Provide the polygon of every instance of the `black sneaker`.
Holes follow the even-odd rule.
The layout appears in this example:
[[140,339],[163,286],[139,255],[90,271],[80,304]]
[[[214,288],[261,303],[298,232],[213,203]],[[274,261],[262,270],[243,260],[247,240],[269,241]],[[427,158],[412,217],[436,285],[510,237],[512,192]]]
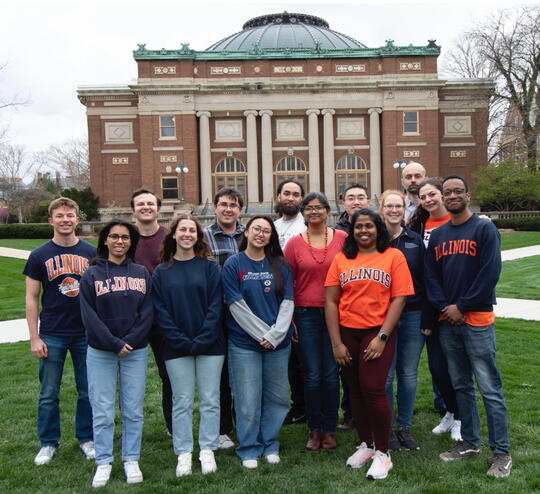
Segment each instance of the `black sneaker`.
[[289,425],[305,423],[307,419],[306,418],[305,413],[296,411],[292,409],[290,409],[285,418],[283,424],[285,425]]
[[473,456],[480,453],[481,448],[472,445],[465,441],[458,441],[452,448],[447,451],[440,454],[439,457],[444,461],[453,461],[462,459],[468,457]]
[[492,456],[491,462],[491,466],[486,475],[499,478],[505,478],[509,476],[512,468],[512,459],[510,455],[501,453],[497,453]]
[[420,448],[416,441],[412,438],[409,427],[400,427],[397,433],[397,437],[402,447],[407,450],[419,450]]
[[401,446],[400,442],[396,436],[395,431],[391,429],[389,438],[388,445],[389,450],[396,451],[400,451],[401,447]]

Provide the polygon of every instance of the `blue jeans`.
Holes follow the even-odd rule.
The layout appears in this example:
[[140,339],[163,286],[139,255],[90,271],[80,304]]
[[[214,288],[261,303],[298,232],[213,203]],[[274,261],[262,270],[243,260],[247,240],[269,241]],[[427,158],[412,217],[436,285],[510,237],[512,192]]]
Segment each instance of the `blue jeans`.
[[93,416],[94,439],[96,455],[96,464],[110,464],[113,460],[113,446],[115,407],[117,380],[119,375],[119,394],[121,418],[121,445],[123,461],[139,461],[143,426],[143,409],[148,355],[147,348],[134,350],[124,357],[119,357],[116,353],[88,347],[87,362],[90,401],[92,406]]
[[418,368],[420,357],[425,340],[425,336],[420,331],[422,310],[413,310],[402,313],[396,331],[397,338],[396,343],[396,351],[391,365],[386,383],[386,390],[389,401],[393,409],[393,384],[394,372],[397,376],[397,421],[398,427],[410,427],[412,423],[413,409],[416,396]]
[[331,343],[325,321],[324,308],[320,307],[296,307],[294,313],[294,320],[298,330],[299,345],[304,375],[304,386],[305,408],[309,430],[318,430],[325,433],[335,433],[339,406],[339,382],[338,367],[334,358]]
[[199,445],[201,450],[217,450],[219,441],[220,419],[220,384],[224,355],[198,355],[172,359],[165,362],[173,393],[172,412],[172,423],[173,447],[176,455],[193,451],[193,420],[192,416],[195,386],[197,384],[199,400],[200,419],[199,432]]
[[480,446],[480,422],[473,379],[474,376],[484,403],[487,420],[490,447],[494,453],[508,454],[509,449],[508,426],[508,416],[502,390],[502,381],[496,366],[496,346],[494,329],[493,325],[477,327],[466,324],[453,326],[445,321],[440,328],[440,341],[447,358],[449,372],[456,395],[461,421],[461,433],[464,440],[475,446]]
[[240,445],[236,449],[237,454],[242,460],[255,459],[264,455],[275,454],[279,452],[278,434],[288,410],[289,395],[287,374],[290,349],[290,345],[282,349],[262,352],[241,348],[229,341],[228,356],[229,372],[235,407],[236,419],[236,435]]
[[57,447],[60,439],[60,415],[59,400],[60,388],[67,351],[70,352],[74,370],[74,375],[78,397],[77,401],[75,423],[75,434],[81,444],[92,439],[92,413],[88,395],[88,388],[86,366],[86,354],[87,344],[86,337],[58,337],[43,334],[39,336],[48,347],[48,357],[40,359],[39,368],[40,393],[38,403],[37,430],[42,446],[51,445]]

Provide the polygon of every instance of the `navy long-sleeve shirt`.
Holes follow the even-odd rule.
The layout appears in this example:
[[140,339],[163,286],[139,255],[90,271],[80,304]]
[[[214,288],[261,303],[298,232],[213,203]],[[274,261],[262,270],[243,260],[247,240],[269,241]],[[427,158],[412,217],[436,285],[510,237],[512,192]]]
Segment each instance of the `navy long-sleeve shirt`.
[[500,236],[493,222],[482,220],[474,213],[467,221],[459,225],[454,225],[450,222],[434,230],[431,236],[426,254],[425,271],[427,297],[431,303],[439,312],[448,305],[455,304],[461,312],[491,312],[496,301],[495,290],[501,269]]
[[223,294],[219,267],[215,262],[197,257],[184,261],[175,260],[158,265],[153,274],[153,298],[156,324],[164,336],[163,356],[165,360],[192,355],[223,355],[225,351],[225,343],[222,325]]
[[153,317],[153,310],[151,296],[151,278],[147,270],[144,266],[133,263],[130,259],[126,259],[119,265],[104,259],[97,259],[85,272],[81,280],[80,288],[81,302],[81,318],[87,334],[88,344],[93,348],[118,353],[126,343],[135,349],[144,348],[147,344],[148,335],[151,328]]

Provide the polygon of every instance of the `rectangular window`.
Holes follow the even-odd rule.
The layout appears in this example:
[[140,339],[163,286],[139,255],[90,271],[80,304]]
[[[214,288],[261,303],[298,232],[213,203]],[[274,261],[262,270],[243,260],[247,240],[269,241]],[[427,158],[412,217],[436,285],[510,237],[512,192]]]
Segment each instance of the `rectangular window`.
[[171,116],[160,116],[160,139],[171,139],[175,138],[175,117]]
[[403,113],[403,134],[419,134],[418,116],[418,112],[414,111],[407,111]]
[[162,177],[162,195],[163,199],[178,199],[178,186],[177,177]]

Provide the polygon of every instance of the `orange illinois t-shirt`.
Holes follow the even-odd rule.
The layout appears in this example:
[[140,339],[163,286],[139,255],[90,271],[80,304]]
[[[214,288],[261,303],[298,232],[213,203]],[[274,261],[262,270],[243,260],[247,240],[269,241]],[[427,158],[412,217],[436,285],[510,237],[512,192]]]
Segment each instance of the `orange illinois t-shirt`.
[[392,297],[414,295],[413,281],[405,257],[400,250],[393,248],[387,248],[384,252],[367,255],[358,254],[355,259],[349,259],[341,252],[334,258],[326,277],[325,286],[341,286],[341,292],[339,302],[339,324],[346,327],[365,329],[383,325]]
[[428,217],[424,224],[423,239],[425,245],[427,248],[429,241],[430,237],[433,230],[447,223],[450,219],[450,213],[447,214],[439,218],[434,218]]

